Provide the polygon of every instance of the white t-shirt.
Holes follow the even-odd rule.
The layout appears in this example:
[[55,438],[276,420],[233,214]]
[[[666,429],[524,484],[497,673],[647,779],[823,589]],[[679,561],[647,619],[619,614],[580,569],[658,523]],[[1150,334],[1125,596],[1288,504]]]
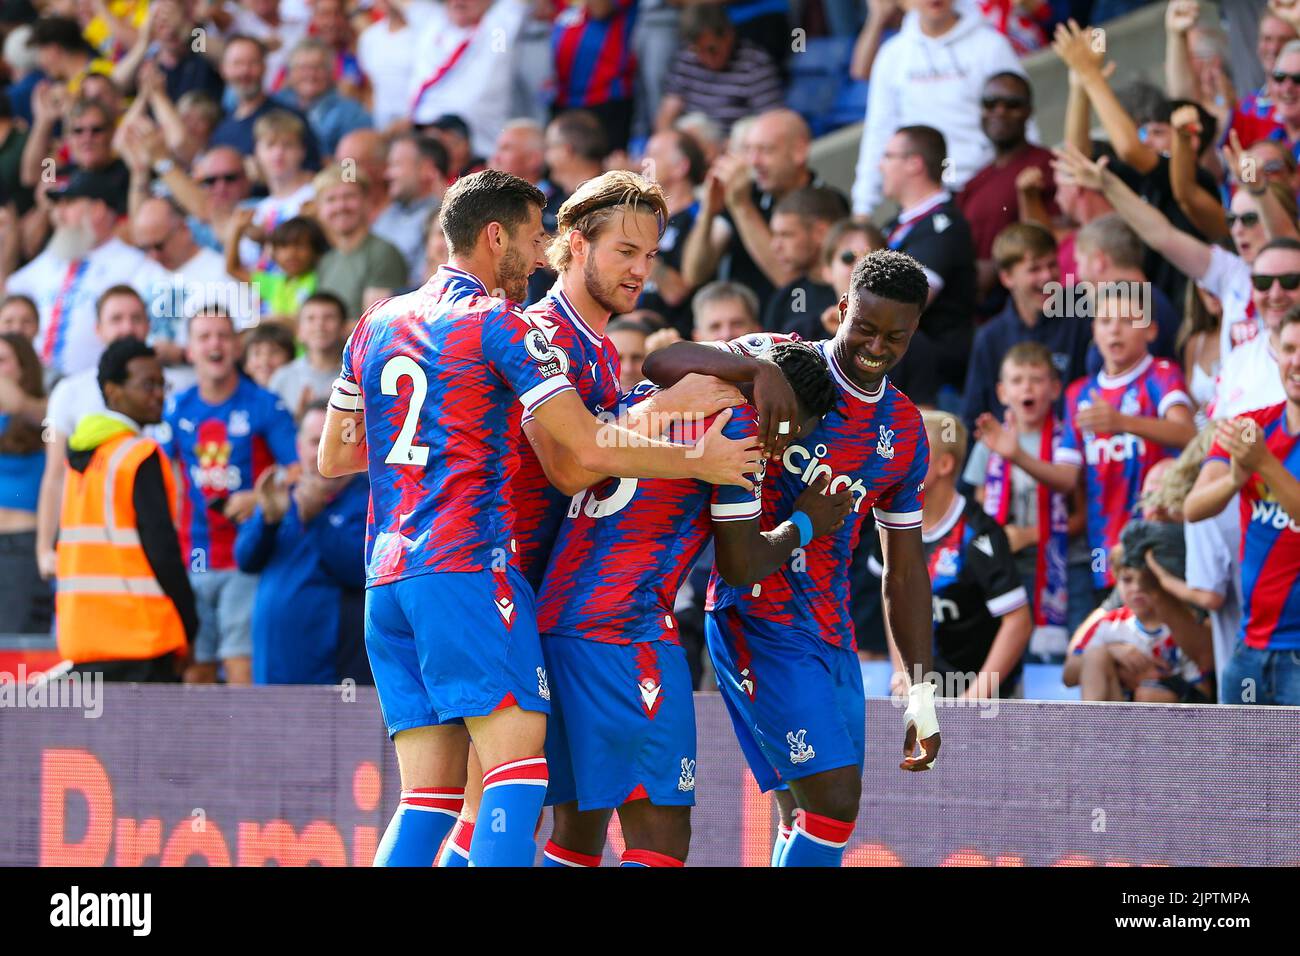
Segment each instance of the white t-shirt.
[[1251,410],[1267,407],[1287,400],[1282,386],[1279,366],[1267,333],[1262,332],[1226,354],[1222,361],[1212,416],[1215,420],[1231,418]]
[[73,263],[58,257],[48,248],[9,278],[5,286],[5,294],[23,294],[36,301],[40,315],[40,328],[34,344],[46,368],[61,375],[69,375],[96,365],[104,347],[96,332],[96,303],[102,292],[115,285],[128,284],[141,295],[147,307],[170,287],[169,274],[141,251],[114,237],[93,250],[83,259]]
[[217,306],[226,310],[240,328],[247,327],[251,313],[251,292],[248,284],[235,282],[226,270],[224,256],[209,248],[201,248],[192,258],[170,275],[171,283],[166,303],[170,320],[166,322],[167,328],[154,327],[154,336],[185,346],[187,342],[188,317],[205,307]]
[[[280,224],[298,215],[303,207],[315,198],[313,180],[309,180],[286,197],[267,196],[255,203],[252,224],[263,229],[267,236]],[[271,262],[269,245],[260,245],[246,236],[240,239],[240,261],[244,268],[266,270]]]
[[481,156],[489,156],[508,117],[512,82],[511,53],[517,33],[530,8],[521,0],[495,0],[478,25],[470,28],[455,27],[450,21],[443,7],[436,8],[423,29],[416,51],[417,70],[412,73],[408,89],[407,108],[416,124],[428,123],[445,114],[459,115],[470,127],[473,152]]
[[1225,599],[1219,610],[1210,612],[1217,684],[1223,690],[1222,676],[1225,666],[1234,653],[1239,633],[1242,611],[1239,553],[1241,541],[1239,498],[1235,496],[1219,514],[1205,520],[1183,524],[1186,549],[1185,579],[1187,586],[1223,595]]
[[1264,327],[1251,312],[1251,268],[1242,258],[1217,246],[1210,246],[1210,263],[1204,276],[1197,281],[1198,285],[1221,301],[1223,308],[1220,336],[1220,360],[1238,346],[1254,338]]
[[417,71],[416,49],[423,27],[436,11],[434,5],[423,0],[413,0],[405,9],[406,23],[398,30],[391,30],[392,20],[386,18],[369,26],[361,33],[357,43],[357,59],[362,70],[369,79],[373,90],[373,118],[375,127],[382,130],[392,123],[409,115],[411,78]]
[[1162,623],[1151,631],[1143,626],[1129,608],[1121,607],[1107,613],[1091,625],[1083,634],[1073,649],[1073,654],[1082,654],[1091,643],[1110,644],[1124,643],[1138,647],[1142,652],[1168,665],[1171,675],[1180,677],[1192,684],[1199,683],[1203,676],[1194,661],[1184,653],[1174,640],[1172,630]]

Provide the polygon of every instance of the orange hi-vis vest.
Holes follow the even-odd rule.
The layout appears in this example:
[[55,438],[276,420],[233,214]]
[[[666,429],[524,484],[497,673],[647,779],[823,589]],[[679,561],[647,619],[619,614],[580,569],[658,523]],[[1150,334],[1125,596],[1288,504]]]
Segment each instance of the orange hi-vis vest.
[[141,464],[156,452],[161,457],[168,504],[175,521],[175,480],[167,457],[155,440],[126,431],[97,446],[84,473],[67,464],[57,554],[57,584],[56,613],[58,650],[63,657],[76,663],[110,660],[146,660],[185,649],[187,642],[180,614],[155,577],[140,541],[133,498],[134,479]]

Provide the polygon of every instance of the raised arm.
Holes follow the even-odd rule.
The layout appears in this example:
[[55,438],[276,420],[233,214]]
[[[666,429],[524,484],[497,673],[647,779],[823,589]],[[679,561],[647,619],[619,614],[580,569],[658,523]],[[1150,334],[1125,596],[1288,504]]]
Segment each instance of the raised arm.
[[1142,174],[1148,173],[1157,165],[1159,153],[1141,140],[1137,127],[1112,90],[1103,71],[1104,56],[1104,35],[1097,28],[1083,29],[1073,19],[1057,27],[1053,48],[1068,67],[1076,73],[1080,83],[1103,125],[1117,154],[1122,161]]
[[855,80],[863,81],[868,80],[885,31],[899,8],[899,0],[869,0],[868,17],[856,40],[852,53],[849,71],[851,77]]
[[682,263],[682,277],[688,286],[695,288],[709,281],[715,273],[726,245],[726,224],[718,217],[724,206],[725,195],[723,183],[714,170],[710,170],[707,176],[699,212],[694,221],[683,248]]
[[1211,259],[1210,246],[1193,236],[1175,227],[1165,216],[1135,193],[1114,173],[1107,168],[1107,157],[1095,163],[1079,151],[1068,145],[1054,152],[1053,166],[1058,182],[1073,182],[1087,188],[1101,191],[1124,221],[1136,232],[1141,240],[1194,280],[1202,278],[1209,268]]
[[1183,517],[1188,522],[1205,520],[1221,513],[1239,492],[1249,476],[1219,459],[1211,459],[1204,463],[1193,487],[1183,502]]
[[1188,48],[1188,32],[1196,23],[1199,16],[1199,4],[1194,0],[1170,0],[1165,13],[1166,51],[1164,67],[1165,72],[1166,94],[1169,99],[1186,99],[1200,102],[1202,98],[1196,75],[1192,68]]
[[1229,235],[1225,210],[1217,196],[1208,193],[1196,182],[1197,159],[1192,138],[1203,135],[1198,112],[1193,105],[1187,104],[1176,110],[1171,118],[1171,124],[1174,128],[1169,165],[1169,177],[1172,192],[1179,207],[1201,234],[1212,241]]

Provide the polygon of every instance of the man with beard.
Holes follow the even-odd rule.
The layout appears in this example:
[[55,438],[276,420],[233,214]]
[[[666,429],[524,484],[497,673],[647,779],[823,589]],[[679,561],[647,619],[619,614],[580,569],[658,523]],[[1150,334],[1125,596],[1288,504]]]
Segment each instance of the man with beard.
[[[544,331],[551,348],[563,354],[564,373],[592,415],[614,415],[620,404],[619,355],[605,333],[612,314],[631,311],[646,283],[669,210],[660,186],[634,173],[613,170],[586,182],[559,208],[556,239],[547,255],[559,278],[548,294],[525,313]],[[559,443],[525,414],[517,444],[518,460],[508,483],[514,513],[513,540],[523,574],[535,591],[540,588],[555,539],[572,496],[603,476],[588,475],[566,458]],[[624,423],[639,431],[671,414],[713,413],[742,401],[738,392],[719,383],[699,384],[704,391],[670,389],[637,406],[637,417]],[[442,866],[461,866],[466,864],[480,797],[471,784],[459,822],[443,854]],[[469,778],[474,781],[482,775],[471,750]],[[570,235],[584,252],[580,259],[570,250]]]
[[54,234],[45,249],[31,262],[7,278],[4,293],[26,295],[38,304],[42,325],[35,344],[47,373],[59,377],[95,366],[105,346],[96,331],[96,302],[105,290],[124,281],[131,285],[149,305],[169,288],[169,275],[143,252],[118,239],[113,232],[119,218],[125,211],[126,193],[101,174],[85,171],[77,173],[62,191],[48,193],[53,203]]
[[254,153],[254,125],[261,116],[275,109],[287,110],[299,118],[307,129],[304,139],[306,154],[304,167],[315,171],[321,165],[321,153],[316,137],[307,120],[298,110],[270,99],[265,93],[266,50],[262,42],[250,36],[238,35],[229,38],[221,60],[221,75],[227,86],[235,92],[237,103],[233,111],[216,127],[209,141],[209,147],[231,146],[247,157]]
[[[533,596],[512,547],[512,509],[506,486],[516,397],[536,426],[563,448],[576,468],[598,475],[685,477],[747,487],[758,459],[746,443],[721,436],[726,411],[693,450],[645,439],[593,417],[566,372],[574,366],[565,350],[552,344],[557,328],[543,317],[520,313],[487,291],[499,289],[506,300],[519,301],[543,248],[542,192],[516,177],[490,170],[459,179],[445,195],[440,216],[451,258],[419,291],[387,300],[364,315],[346,346],[317,463],[324,478],[369,470],[372,520],[368,529],[366,639],[384,718],[398,756],[403,796],[376,855],[376,865],[429,866],[462,805],[470,739],[484,765],[482,814],[494,824],[476,831],[468,855],[474,866],[529,865],[535,854],[534,830],[549,775],[543,750],[550,693],[536,627]],[[640,284],[624,280],[633,302]]]

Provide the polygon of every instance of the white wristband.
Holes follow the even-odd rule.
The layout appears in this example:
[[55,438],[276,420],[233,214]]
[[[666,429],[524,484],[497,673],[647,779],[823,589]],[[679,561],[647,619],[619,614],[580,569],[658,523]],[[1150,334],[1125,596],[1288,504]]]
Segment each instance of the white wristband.
[[339,377],[333,383],[330,399],[330,405],[340,411],[352,413],[364,410],[364,401],[356,384]]
[[908,705],[904,714],[905,728],[912,725],[916,726],[918,741],[925,740],[939,732],[939,727],[934,702],[934,685],[926,680],[912,685],[908,692]]

